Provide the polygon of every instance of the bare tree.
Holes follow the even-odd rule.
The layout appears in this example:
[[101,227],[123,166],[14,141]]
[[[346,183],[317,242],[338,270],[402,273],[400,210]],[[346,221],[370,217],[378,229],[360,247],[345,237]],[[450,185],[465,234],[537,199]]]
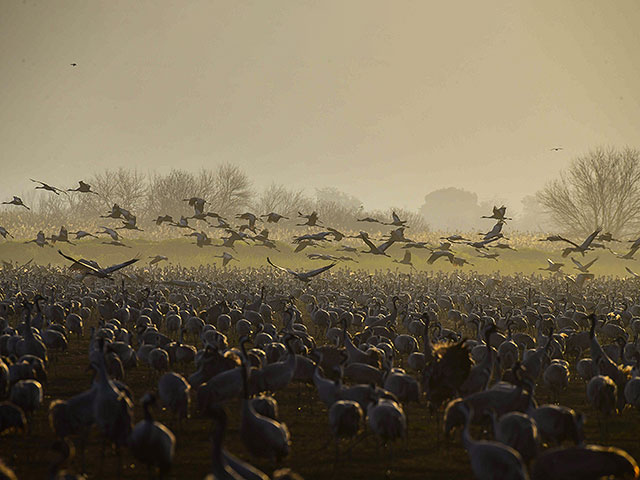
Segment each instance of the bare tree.
[[239,167],[227,163],[221,165],[216,169],[215,174],[212,179],[214,190],[209,200],[211,207],[223,214],[231,213],[247,206],[253,195],[251,188],[251,182],[248,177]]
[[264,214],[275,212],[291,218],[295,218],[298,211],[312,209],[312,201],[306,196],[302,190],[296,190],[290,189],[281,184],[273,183],[264,189],[256,199],[254,207],[257,212]]
[[620,151],[613,148],[605,148],[599,147],[573,160],[568,169],[560,174],[560,178],[550,182],[536,195],[539,201],[556,225],[563,230],[584,234],[588,233],[599,227],[616,235],[628,233],[640,227],[640,151],[628,147]]
[[134,212],[141,210],[145,203],[146,199],[148,185],[144,174],[134,169],[126,169],[122,167],[115,170],[109,169],[94,175],[89,182],[100,195],[88,200],[100,203],[102,209],[106,208],[110,208],[113,203],[117,203],[124,208],[132,210]]

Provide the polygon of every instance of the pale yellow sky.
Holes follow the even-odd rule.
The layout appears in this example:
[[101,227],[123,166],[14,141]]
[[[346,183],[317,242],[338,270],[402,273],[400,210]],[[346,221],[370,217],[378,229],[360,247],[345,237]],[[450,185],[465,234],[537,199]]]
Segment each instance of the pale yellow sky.
[[[0,2],[0,57],[2,72],[0,95],[0,192],[4,198],[29,188],[28,176],[68,186],[107,165],[167,170],[173,167],[195,169],[228,160],[247,169],[258,187],[276,181],[299,187],[336,186],[360,198],[368,209],[394,205],[419,208],[426,192],[453,185],[477,192],[482,199],[503,198],[516,209],[521,197],[537,190],[575,155],[599,144],[640,147],[640,1],[559,0],[434,2],[422,1],[112,1],[5,1]],[[565,147],[560,153],[549,152],[553,146]]]

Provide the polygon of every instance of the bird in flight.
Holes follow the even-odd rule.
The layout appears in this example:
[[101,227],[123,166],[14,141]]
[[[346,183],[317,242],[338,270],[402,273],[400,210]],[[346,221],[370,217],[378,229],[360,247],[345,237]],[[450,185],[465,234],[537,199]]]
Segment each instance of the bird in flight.
[[71,63],[70,66],[75,67],[77,66],[77,63]]
[[564,263],[556,263],[549,259],[547,259],[548,264],[547,268],[539,268],[539,270],[542,270],[552,272],[559,272],[564,265]]
[[76,189],[67,189],[67,191],[73,191],[81,193],[90,193],[98,195],[98,193],[94,191],[91,190],[91,186],[81,180],[82,181],[78,181],[79,185]]
[[59,195],[59,192],[64,192],[63,190],[40,181],[32,179],[29,179],[33,182],[41,185],[35,187],[35,189],[40,189],[52,192],[56,194],[57,195]]
[[563,147],[554,147],[549,150],[551,151],[559,151],[563,150]]
[[13,200],[9,201],[2,202],[2,204],[12,205],[21,206],[27,209],[28,210],[30,210],[30,208],[24,204],[21,198],[16,196],[13,196]]
[[150,256],[148,257],[152,260],[149,261],[149,265],[154,265],[162,261],[168,261],[168,257],[160,255],[156,255],[154,256]]
[[91,262],[82,259],[78,260],[65,254],[61,250],[57,250],[59,254],[66,259],[73,262],[73,267],[80,270],[85,275],[92,275],[101,278],[111,278],[111,274],[140,260],[136,258],[109,267],[103,268],[96,267],[96,262]]
[[317,269],[312,270],[307,272],[297,272],[293,270],[275,265],[267,256],[267,262],[272,266],[277,269],[288,273],[293,276],[297,279],[304,282],[309,282],[313,277],[318,275],[334,267],[337,263],[332,263]]
[[585,239],[583,243],[579,245],[565,238],[559,236],[557,239],[569,243],[572,247],[565,248],[562,253],[562,257],[567,257],[570,253],[575,252],[579,252],[584,256],[586,251],[589,250],[594,239],[600,234],[601,230],[598,228]]
[[576,265],[576,269],[583,273],[588,273],[589,269],[598,259],[598,257],[588,263],[583,265],[578,261],[572,257],[571,258],[572,262]]

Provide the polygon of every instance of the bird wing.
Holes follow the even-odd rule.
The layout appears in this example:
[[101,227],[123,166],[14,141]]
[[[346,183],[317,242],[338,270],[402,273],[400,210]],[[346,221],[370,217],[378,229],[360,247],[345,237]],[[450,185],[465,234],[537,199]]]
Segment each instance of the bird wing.
[[640,275],[634,272],[627,266],[625,266],[626,271],[636,278],[639,278],[640,276]]
[[379,246],[378,249],[379,251],[384,252],[394,243],[395,243],[395,240],[391,239],[389,240],[388,240]]
[[406,262],[411,262],[411,252],[408,250],[406,250],[404,256],[403,261]]
[[578,269],[589,268],[585,266],[584,266],[579,262],[572,257],[571,258],[572,262],[576,265]]
[[597,229],[591,234],[590,234],[580,247],[581,249],[586,250],[601,231],[601,229]]
[[394,210],[392,213],[392,216],[394,223],[400,223],[401,221],[399,217],[398,216]]
[[584,266],[585,269],[589,269],[598,259],[600,257],[596,257],[595,259],[585,265]]
[[275,268],[293,275],[295,276],[299,275],[294,271],[290,269],[279,266],[275,264],[271,261],[269,257],[267,257],[267,262],[272,266]]
[[363,235],[360,236],[360,237],[369,248],[373,251],[375,251],[376,247],[375,246],[367,236]]
[[331,264],[303,273],[299,275],[305,278],[310,278],[326,271],[332,268],[337,264],[335,263],[331,263]]
[[577,248],[580,248],[577,244],[565,238],[558,235],[556,240],[550,240],[553,241],[563,241],[568,243],[572,245]]
[[94,273],[97,273],[101,270],[99,270],[87,262],[83,260],[78,260],[65,254],[60,250],[58,250],[58,253],[62,256],[68,260],[73,262],[73,263],[81,266]]
[[139,261],[138,257],[133,259],[129,260],[119,264],[113,265],[109,267],[100,270],[99,272],[103,273],[108,275],[114,272]]

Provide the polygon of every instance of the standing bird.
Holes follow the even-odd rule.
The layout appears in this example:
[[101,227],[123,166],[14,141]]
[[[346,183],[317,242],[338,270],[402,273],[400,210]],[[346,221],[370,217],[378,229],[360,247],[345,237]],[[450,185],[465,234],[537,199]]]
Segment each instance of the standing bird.
[[150,393],[146,393],[142,399],[142,404],[144,411],[144,420],[137,423],[131,432],[128,442],[129,446],[134,457],[143,463],[145,463],[150,470],[157,468],[161,476],[170,470],[172,465],[175,452],[176,439],[173,433],[163,424],[155,421],[150,412],[149,407],[155,403],[155,396]]
[[7,202],[7,201],[2,202],[2,204],[12,205],[21,206],[27,209],[28,210],[30,210],[30,207],[26,206],[23,202],[21,198],[17,196],[13,196],[12,200]]
[[248,395],[248,379],[247,366],[243,362],[240,367],[242,376],[244,397],[242,403],[242,414],[240,430],[240,435],[243,443],[251,455],[262,458],[266,458],[278,461],[289,454],[291,440],[289,431],[286,425],[264,416],[257,413],[252,405]]
[[472,414],[467,406],[463,404],[462,409],[465,419],[465,426],[463,432],[463,445],[467,451],[471,462],[471,467],[476,479],[481,480],[510,479],[527,480],[529,477],[521,455],[511,447],[495,441],[477,441],[472,438],[469,431]]

